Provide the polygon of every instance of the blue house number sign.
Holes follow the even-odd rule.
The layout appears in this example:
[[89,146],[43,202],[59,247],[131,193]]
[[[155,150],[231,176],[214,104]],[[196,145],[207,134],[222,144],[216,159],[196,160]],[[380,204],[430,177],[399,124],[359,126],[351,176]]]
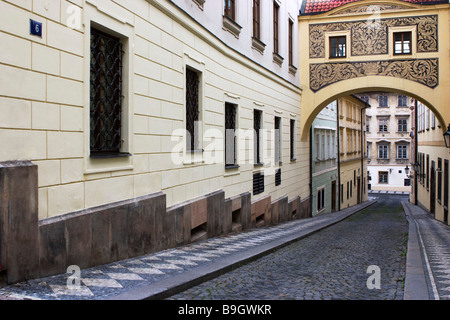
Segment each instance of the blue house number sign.
[[42,37],[42,23],[34,20],[30,19],[30,34],[35,36]]

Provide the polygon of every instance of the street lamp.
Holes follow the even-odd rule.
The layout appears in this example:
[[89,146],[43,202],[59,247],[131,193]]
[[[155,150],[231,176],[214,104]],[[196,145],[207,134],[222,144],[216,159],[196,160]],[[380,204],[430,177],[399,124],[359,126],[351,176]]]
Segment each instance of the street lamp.
[[446,147],[449,148],[450,148],[450,125],[449,125],[447,130],[448,131],[443,134]]
[[406,175],[408,175],[410,170],[409,166],[408,165],[405,167],[405,171]]

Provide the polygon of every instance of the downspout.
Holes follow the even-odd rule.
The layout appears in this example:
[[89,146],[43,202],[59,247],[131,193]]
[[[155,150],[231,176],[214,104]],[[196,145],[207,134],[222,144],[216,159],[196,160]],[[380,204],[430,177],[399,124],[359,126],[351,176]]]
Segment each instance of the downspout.
[[311,124],[310,130],[309,149],[310,153],[309,162],[310,182],[309,180],[310,196],[310,217],[314,216],[313,215],[313,203],[312,184],[312,179],[313,175],[312,170],[312,156],[313,158],[312,149],[312,141],[313,127]]
[[338,187],[337,185],[338,191],[338,211],[341,211],[341,185],[340,164],[340,123],[339,118],[340,110],[339,99],[337,99],[336,102],[336,111],[337,117],[336,115],[337,123],[337,135],[336,133],[337,139],[337,172],[338,178],[337,176],[338,183]]
[[[414,164],[418,162],[417,160],[418,158],[418,127],[417,110],[418,106],[417,101],[415,98],[414,115],[414,127],[415,125],[414,132]],[[414,173],[414,204],[418,206],[418,185],[417,187],[418,181],[418,176],[416,170]]]
[[366,172],[364,170],[364,152],[365,154],[364,146],[363,141],[364,143],[364,128],[365,116],[363,121],[363,111],[371,106],[366,103],[364,108],[360,108],[361,128],[361,133],[360,137],[361,141],[360,140],[361,150],[361,180],[362,178],[361,184],[361,188],[360,192],[361,198],[361,204],[363,201],[362,202],[363,194],[364,189],[365,191],[365,186],[364,181],[365,181],[364,177]]

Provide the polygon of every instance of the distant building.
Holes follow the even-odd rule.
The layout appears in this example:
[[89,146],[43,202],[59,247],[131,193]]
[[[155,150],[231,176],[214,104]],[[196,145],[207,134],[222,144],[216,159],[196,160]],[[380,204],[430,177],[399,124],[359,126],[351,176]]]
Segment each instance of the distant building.
[[338,210],[338,198],[339,194],[338,185],[338,152],[337,143],[338,139],[337,120],[337,101],[334,101],[322,110],[318,115],[313,123],[311,130],[311,151],[312,159],[311,163],[312,203],[312,215],[332,212]]
[[341,209],[358,204],[367,200],[367,161],[365,153],[364,123],[365,117],[365,111],[368,106],[368,104],[355,96],[347,96],[337,99],[338,103],[339,117],[338,116],[339,136],[338,142],[339,148],[339,172],[340,194],[340,207]]
[[411,141],[410,134],[412,126],[412,120],[410,107],[413,106],[414,100],[407,96],[394,93],[380,92],[371,92],[367,93],[359,94],[359,97],[370,104],[371,108],[366,109],[366,130],[369,182],[369,189],[374,190],[401,191],[410,191],[411,182],[409,174],[411,169]]

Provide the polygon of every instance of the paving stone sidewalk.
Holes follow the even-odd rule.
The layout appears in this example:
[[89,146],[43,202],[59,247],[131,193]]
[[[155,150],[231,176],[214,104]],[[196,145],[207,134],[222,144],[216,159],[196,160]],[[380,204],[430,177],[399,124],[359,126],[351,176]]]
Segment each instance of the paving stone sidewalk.
[[282,247],[336,223],[373,204],[376,201],[369,201],[362,204],[337,212],[321,215],[306,219],[287,222],[274,226],[255,229],[245,232],[223,236],[164,251],[88,269],[81,270],[79,286],[71,287],[67,285],[74,284],[69,278],[72,274],[62,274],[12,285],[0,289],[0,300],[100,300],[111,299],[124,300],[163,299],[187,288],[213,278],[237,266],[262,256],[278,248]]

